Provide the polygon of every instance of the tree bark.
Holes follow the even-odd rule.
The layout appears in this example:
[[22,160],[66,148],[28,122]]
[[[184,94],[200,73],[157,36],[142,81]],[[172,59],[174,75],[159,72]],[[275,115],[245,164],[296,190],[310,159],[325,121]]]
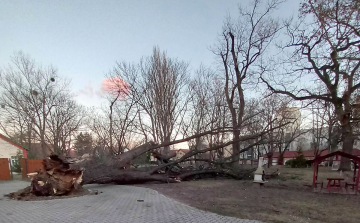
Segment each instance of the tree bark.
[[268,157],[268,167],[271,167],[272,166],[273,158],[273,154],[272,151]]
[[116,158],[108,160],[104,163],[108,166],[114,166],[114,167],[122,169],[129,168],[131,164],[132,160],[144,153],[153,149],[155,145],[153,142],[148,142],[124,153],[119,156]]
[[[352,154],[353,146],[354,142],[354,138],[353,133],[351,128],[350,123],[342,127],[343,143],[342,147],[342,151],[349,154]],[[348,158],[342,157],[341,156],[341,160],[339,170],[346,171],[350,171],[351,169],[351,162]]]
[[136,184],[149,182],[154,181],[162,182],[167,183],[171,183],[180,182],[175,178],[169,177],[168,175],[162,174],[151,174],[147,172],[144,172],[136,170],[123,170],[115,168],[112,166],[98,165],[90,166],[85,169],[83,179],[83,184],[107,184],[111,183],[120,184]]
[[[345,98],[347,103],[344,103],[344,109],[343,111],[339,105],[336,111],[341,123],[342,141],[343,145],[342,146],[342,151],[349,154],[352,154],[354,141],[355,141],[354,138],[352,126],[350,121],[351,117],[350,107],[349,100],[348,98]],[[339,170],[346,171],[350,171],[351,169],[351,162],[348,158],[342,157],[341,160]]]
[[240,141],[239,143],[240,137],[240,131],[234,131],[233,133],[233,137],[234,141],[236,141],[232,146],[233,153],[232,156],[232,162],[233,166],[238,166],[239,164],[240,148]]
[[277,165],[283,165],[284,157],[283,159],[284,155],[283,153],[279,153],[279,156],[277,161]]

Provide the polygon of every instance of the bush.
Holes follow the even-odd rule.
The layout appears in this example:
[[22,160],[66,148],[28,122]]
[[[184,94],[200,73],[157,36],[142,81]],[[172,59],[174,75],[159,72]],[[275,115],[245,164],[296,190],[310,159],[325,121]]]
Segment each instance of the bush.
[[298,153],[297,157],[295,159],[289,160],[285,163],[286,166],[290,166],[292,168],[302,168],[307,167],[308,163],[309,162],[305,159],[304,155],[303,155],[301,150],[299,150]]
[[11,170],[12,172],[21,173],[21,160],[23,156],[21,151],[19,149],[16,156],[16,159],[14,163],[12,163],[11,168]]
[[288,160],[285,164],[286,166],[290,166],[292,168],[302,168],[307,167],[307,160],[305,159],[301,159],[295,158],[297,159]]

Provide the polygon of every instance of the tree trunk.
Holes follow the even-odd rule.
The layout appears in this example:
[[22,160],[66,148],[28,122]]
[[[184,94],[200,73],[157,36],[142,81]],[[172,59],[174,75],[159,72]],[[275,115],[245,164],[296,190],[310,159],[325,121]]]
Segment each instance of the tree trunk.
[[284,161],[283,154],[280,153],[277,161],[277,165],[283,165],[283,159]]
[[48,154],[47,147],[44,139],[41,139],[41,140],[40,144],[42,153],[42,157],[39,158],[45,158]]
[[232,163],[233,161],[232,165],[234,166],[238,166],[239,165],[240,147],[240,141],[239,143],[240,137],[240,131],[233,131],[233,140],[236,141],[232,146],[233,153],[232,156]]
[[[342,121],[343,121],[342,126],[342,138],[343,140],[342,151],[349,154],[352,154],[353,149],[354,139],[352,127],[350,121],[350,117],[345,116]],[[351,162],[348,158],[342,157],[341,156],[341,160],[339,170],[346,171],[350,171],[351,169]]]
[[109,129],[109,133],[110,149],[113,153],[114,152],[113,143],[113,136],[112,138],[113,132],[113,123],[112,116],[113,110],[113,106],[115,102],[114,100],[109,107],[110,107],[109,122],[110,122],[109,125],[110,123]]
[[[170,153],[170,146],[165,146],[163,152],[164,155],[168,156]],[[166,137],[165,138],[163,142],[164,143],[168,143],[172,140],[170,140],[170,135],[169,135]]]
[[273,158],[273,153],[271,153],[268,157],[268,167],[271,167],[272,166]]
[[149,182],[154,181],[162,182],[167,183],[174,183],[179,181],[175,178],[172,178],[167,175],[163,174],[151,174],[147,172],[144,172],[136,170],[123,170],[115,168],[112,166],[98,165],[93,166],[89,166],[85,168],[83,179],[83,184],[107,184],[111,183],[120,184],[136,184]]
[[[349,154],[352,154],[353,146],[354,142],[354,138],[352,132],[345,132],[345,136],[343,130],[343,140],[342,151]],[[344,157],[341,157],[341,160],[339,170],[346,171],[350,171],[351,169],[351,162],[348,158]]]
[[122,169],[130,167],[132,160],[144,153],[153,149],[153,146],[156,145],[152,142],[148,142],[135,148],[128,151],[120,155],[115,159],[107,160],[105,164],[109,166],[113,166]]

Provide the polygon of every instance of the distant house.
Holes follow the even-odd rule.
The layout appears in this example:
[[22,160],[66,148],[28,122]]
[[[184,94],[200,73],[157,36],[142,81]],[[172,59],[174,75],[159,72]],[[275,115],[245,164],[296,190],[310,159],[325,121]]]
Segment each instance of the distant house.
[[181,158],[182,157],[188,152],[189,152],[189,149],[177,149],[179,150],[175,150],[176,152],[175,160],[176,158],[176,160]]
[[0,158],[9,158],[13,164],[18,161],[17,160],[16,157],[19,150],[21,151],[24,158],[27,158],[27,151],[25,148],[14,142],[7,137],[1,134],[0,135]]
[[[181,158],[187,153],[191,150],[188,149],[177,149],[176,151],[175,149],[176,155],[176,156],[172,159],[177,160]],[[183,162],[179,165],[183,166],[187,166],[191,165],[192,162],[188,161],[187,162]]]
[[[283,156],[285,165],[286,161],[294,159],[298,156],[298,152],[296,151],[285,151]],[[306,150],[302,152],[306,160],[311,160],[315,158],[315,151],[313,150]],[[273,152],[272,163],[273,165],[277,165],[277,161],[279,157],[279,152],[275,152],[274,154]],[[328,148],[324,150],[320,150],[318,156],[323,156],[328,154],[329,152]],[[360,150],[358,149],[353,149],[353,155],[360,157]],[[262,155],[266,164],[268,162],[269,154]],[[340,157],[335,157],[335,159],[333,160],[339,161],[340,159]]]

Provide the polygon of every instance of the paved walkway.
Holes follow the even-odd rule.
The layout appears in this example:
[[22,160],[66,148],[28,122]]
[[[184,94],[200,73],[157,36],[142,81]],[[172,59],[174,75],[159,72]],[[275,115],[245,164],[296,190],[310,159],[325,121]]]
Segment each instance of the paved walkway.
[[[4,198],[3,194],[12,192],[28,186],[28,183],[21,181],[9,181],[5,182],[0,182],[0,222],[8,223],[17,222],[27,223],[30,222],[42,223],[59,222],[79,222],[83,223],[92,222],[107,222],[112,223],[116,222],[129,223],[189,223],[193,222],[210,223],[226,222],[247,223],[261,223],[257,221],[246,220],[222,216],[213,213],[202,211],[192,207],[185,205],[166,197],[151,189],[129,186],[107,185],[87,185],[86,188],[104,192],[97,195],[87,195],[87,196],[63,199],[40,201],[17,201]],[[144,200],[144,202],[139,202],[136,200]]]

